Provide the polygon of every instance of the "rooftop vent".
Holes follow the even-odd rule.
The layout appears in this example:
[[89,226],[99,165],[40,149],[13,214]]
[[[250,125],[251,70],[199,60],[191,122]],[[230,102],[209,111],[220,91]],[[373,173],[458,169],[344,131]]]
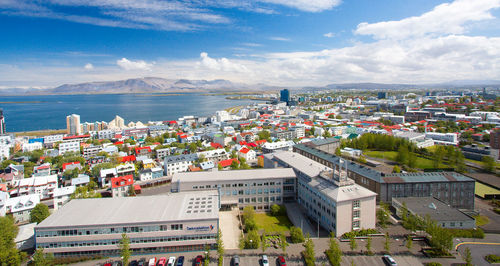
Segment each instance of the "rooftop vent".
[[435,204],[433,203],[431,203],[427,206],[432,209],[437,210],[437,208]]

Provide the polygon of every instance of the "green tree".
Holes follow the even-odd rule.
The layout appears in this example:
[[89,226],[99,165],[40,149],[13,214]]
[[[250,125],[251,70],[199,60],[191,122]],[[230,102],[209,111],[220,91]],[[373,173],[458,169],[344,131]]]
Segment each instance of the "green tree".
[[10,216],[0,217],[0,265],[20,265],[21,261],[21,257],[19,252],[16,248],[15,239],[17,235],[18,231],[18,227],[14,223],[14,219]]
[[493,172],[495,168],[495,161],[492,157],[488,156],[483,156],[482,161],[483,165],[483,169],[488,172]]
[[452,158],[453,164],[455,167],[455,171],[462,173],[465,172],[465,158],[463,154],[460,150],[457,149],[455,152],[455,156]]
[[305,258],[305,263],[307,266],[311,266],[315,265],[315,257],[314,244],[311,238],[310,237],[309,232],[306,237],[305,243],[303,245],[305,249],[303,252],[304,260]]
[[243,215],[242,215],[244,227],[245,231],[248,232],[253,230],[257,230],[257,224],[255,220],[255,211],[253,206],[246,206],[243,210]]
[[282,232],[280,235],[280,243],[279,243],[284,256],[286,256],[286,252],[287,248],[289,245],[287,241],[286,242],[286,237],[284,233]]
[[44,254],[43,249],[37,249],[33,256],[33,264],[36,266],[43,266],[54,265],[54,258],[53,254],[49,253],[45,253]]
[[246,237],[245,240],[245,249],[258,249],[259,247],[260,241],[260,237],[256,229],[248,232]]
[[372,249],[371,251],[372,245],[372,238],[370,237],[367,238],[366,247],[367,253],[368,255],[372,255]]
[[386,228],[388,223],[389,223],[389,210],[388,205],[382,202],[381,202],[379,207],[376,212],[376,215],[378,223],[382,228]]
[[390,238],[388,233],[387,231],[385,235],[384,250],[385,250],[387,254],[390,254]]
[[39,203],[31,210],[30,215],[30,222],[39,224],[40,223],[50,215],[49,209],[48,206],[42,203]]
[[411,235],[407,236],[406,244],[405,244],[408,249],[411,250],[411,249],[413,245],[413,240],[411,236],[409,236]]
[[122,238],[119,245],[120,249],[120,253],[122,260],[123,265],[128,265],[129,259],[131,255],[130,246],[130,241],[128,237],[125,233],[122,233]]
[[464,260],[465,260],[467,266],[471,266],[473,265],[472,262],[472,258],[470,249],[467,247],[464,252],[465,252],[464,256]]
[[364,155],[360,155],[358,159],[359,162],[363,164],[366,164],[367,162],[366,157]]
[[236,170],[239,169],[239,164],[237,160],[233,160],[230,166],[232,170]]
[[435,168],[439,168],[442,162],[445,152],[444,146],[438,145],[434,152],[433,157],[433,167]]
[[406,164],[411,168],[415,168],[416,166],[417,160],[417,156],[413,153],[410,152],[408,156]]
[[294,243],[301,243],[305,241],[304,236],[301,228],[292,226],[290,229],[291,242]]
[[400,167],[397,165],[396,164],[393,168],[392,172],[395,173],[400,173],[401,171]]
[[208,266],[210,263],[210,249],[209,245],[205,245],[205,258],[203,264],[204,266]]
[[351,251],[353,251],[357,248],[357,244],[356,240],[353,233],[352,235],[351,233],[349,240],[349,244]]
[[396,161],[402,164],[408,163],[407,162],[409,154],[408,147],[404,146],[406,145],[401,145],[398,150],[397,157],[396,156]]
[[262,252],[265,252],[268,247],[267,239],[267,235],[265,231],[263,231],[261,237],[261,244]]
[[225,253],[224,246],[222,238],[222,233],[220,229],[218,231],[216,243],[217,247],[217,252],[220,259],[224,254]]
[[281,212],[281,207],[279,205],[275,204],[274,203],[271,207],[271,214],[274,216],[278,216]]
[[342,252],[336,239],[333,233],[330,234],[329,243],[329,247],[326,252],[326,254],[332,266],[339,266],[341,262],[342,256]]

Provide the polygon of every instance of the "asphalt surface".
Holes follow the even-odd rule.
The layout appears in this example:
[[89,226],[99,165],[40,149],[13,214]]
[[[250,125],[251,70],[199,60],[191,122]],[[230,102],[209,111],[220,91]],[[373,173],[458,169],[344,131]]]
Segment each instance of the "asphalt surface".
[[460,254],[461,254],[463,258],[465,253],[466,248],[469,248],[471,252],[472,260],[472,264],[478,266],[487,265],[491,265],[483,258],[487,255],[492,254],[499,255],[500,257],[500,246],[496,245],[489,245],[467,244],[462,244],[464,245],[459,246],[458,250]]
[[486,201],[480,199],[476,197],[475,200],[475,210],[479,210],[480,214],[488,217],[491,223],[481,226],[481,228],[487,232],[491,230],[492,231],[500,231],[500,215],[495,213],[492,211],[493,207]]

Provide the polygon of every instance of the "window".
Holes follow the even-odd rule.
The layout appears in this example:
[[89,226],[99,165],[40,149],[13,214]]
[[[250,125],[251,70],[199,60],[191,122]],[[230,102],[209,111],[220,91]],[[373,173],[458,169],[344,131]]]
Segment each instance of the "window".
[[353,203],[353,208],[360,208],[360,201],[358,200],[354,200]]
[[360,225],[360,221],[356,220],[358,221],[353,221],[353,229],[358,229]]
[[360,211],[358,210],[354,210],[353,213],[353,218],[355,218],[355,219],[360,217]]

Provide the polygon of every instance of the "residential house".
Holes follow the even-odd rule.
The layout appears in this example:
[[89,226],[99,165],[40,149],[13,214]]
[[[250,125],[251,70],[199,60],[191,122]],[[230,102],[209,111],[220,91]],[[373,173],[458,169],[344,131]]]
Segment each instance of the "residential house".
[[54,191],[54,199],[53,197],[54,205],[54,210],[56,211],[71,199],[71,195],[75,192],[76,186],[65,186],[67,187],[56,188]]
[[174,174],[174,173],[185,172],[188,170],[189,165],[193,165],[198,158],[198,154],[183,154],[181,155],[167,156],[164,160],[164,171],[165,175],[169,175],[170,176]]
[[78,177],[71,179],[71,185],[76,187],[85,186],[90,182],[90,177],[87,175],[83,174],[79,174]]
[[116,166],[116,171],[118,176],[131,175],[133,176],[135,173],[135,165],[130,163],[127,163],[123,164]]
[[256,152],[253,150],[246,148],[248,147],[242,147],[238,152],[238,157],[243,158],[248,162],[250,161],[254,161],[256,158]]
[[215,164],[223,160],[225,160],[229,158],[229,154],[225,149],[221,148],[221,149],[210,150],[197,153],[198,158],[203,158],[207,161],[210,161],[214,163]]
[[135,155],[138,156],[144,156],[151,157],[152,155],[152,151],[150,147],[136,147],[135,150]]
[[6,199],[6,214],[11,214],[14,219],[16,223],[22,223],[30,221],[30,215],[31,211],[40,201],[40,194],[31,194],[29,195],[25,195]]
[[82,168],[82,164],[81,166],[80,162],[76,161],[75,162],[71,162],[65,163],[63,165],[62,164],[63,172],[67,170],[70,171],[74,169],[76,169],[81,170]]
[[80,143],[78,142],[64,142],[59,144],[59,154],[62,155],[69,152],[80,153]]
[[52,175],[48,176],[38,176],[16,180],[13,185],[13,189],[10,191],[11,195],[16,195],[18,196],[39,194],[41,199],[48,199],[53,197],[54,190],[58,187],[58,182],[57,175]]
[[125,175],[127,176],[123,176],[115,177],[111,179],[112,195],[114,197],[125,197],[127,196],[131,186],[133,186],[134,180],[133,175]]
[[139,171],[139,180],[141,181],[145,181],[152,180],[163,177],[163,169],[160,167],[152,167],[154,168],[149,168],[143,169]]

